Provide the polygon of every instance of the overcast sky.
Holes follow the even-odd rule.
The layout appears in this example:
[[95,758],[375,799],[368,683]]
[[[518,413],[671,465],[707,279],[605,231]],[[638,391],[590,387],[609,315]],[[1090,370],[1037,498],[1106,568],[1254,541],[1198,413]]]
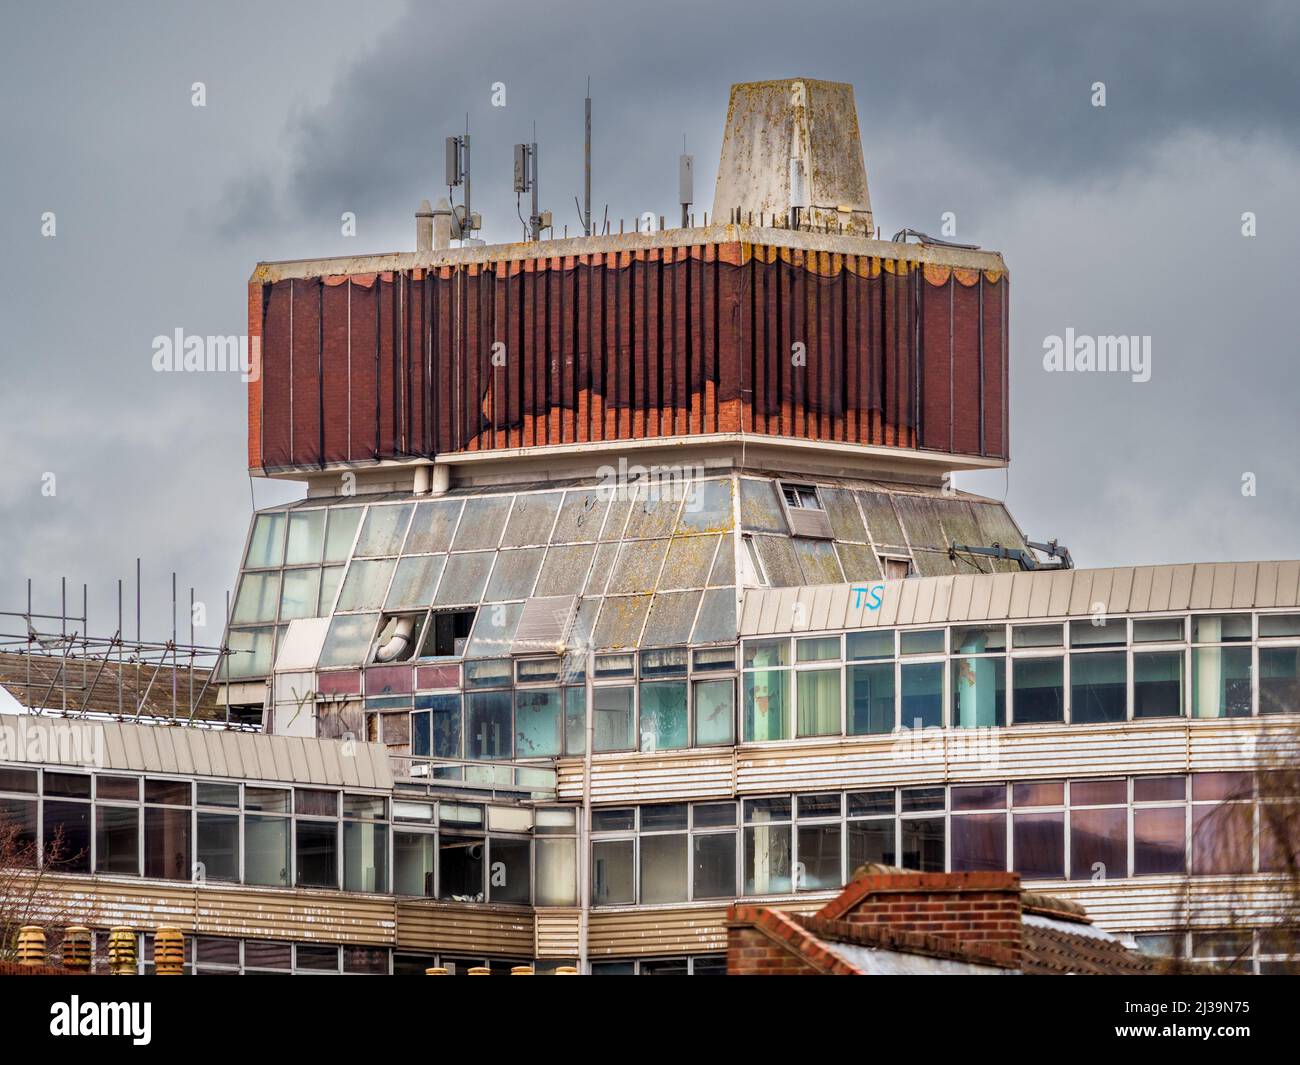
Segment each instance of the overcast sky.
[[[441,138],[471,122],[477,208],[489,242],[518,236],[509,151],[537,125],[543,206],[576,228],[585,78],[592,77],[596,215],[673,214],[681,137],[696,156],[699,209],[709,207],[730,83],[802,75],[854,83],[875,217],[885,235],[906,226],[937,233],[943,211],[957,213],[957,239],[1003,251],[1012,272],[1011,471],[958,477],[958,486],[1004,499],[1031,538],[1060,537],[1082,566],[1300,557],[1299,361],[1297,357],[1300,136],[1295,57],[1300,51],[1300,11],[1294,3],[1090,3],[1056,15],[1039,3],[652,2],[299,3],[225,2],[218,4],[9,4],[0,24],[0,293],[4,378],[0,393],[0,610],[21,609],[32,576],[38,610],[57,607],[60,575],[90,586],[91,629],[110,633],[116,625],[116,583],[144,559],[147,634],[170,630],[170,571],[211,610],[199,641],[215,642],[252,508],[299,496],[301,485],[248,480],[244,388],[237,376],[154,373],[151,342],[156,335],[246,333],[246,281],[256,261],[413,249],[415,205],[442,194]],[[1043,338],[1065,332],[1152,336],[1152,380],[1043,372]],[[357,236],[341,236],[340,215],[357,214]],[[1256,213],[1257,237],[1241,235],[1244,211]],[[506,107],[490,106],[493,82],[505,83]],[[1106,107],[1092,107],[1093,82],[1106,83]],[[207,106],[192,106],[192,83],[204,82]],[[55,213],[56,235],[42,236],[43,213]],[[1256,495],[1242,496],[1245,473],[1255,474]]]

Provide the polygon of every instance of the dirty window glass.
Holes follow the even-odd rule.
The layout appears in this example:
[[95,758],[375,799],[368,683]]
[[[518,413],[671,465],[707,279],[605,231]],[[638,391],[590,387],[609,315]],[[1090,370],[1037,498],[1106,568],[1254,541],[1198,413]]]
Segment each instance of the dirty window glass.
[[546,554],[534,594],[541,597],[572,593],[584,585],[596,547],[591,545],[574,544],[551,547]]
[[543,493],[523,494],[517,495],[502,541],[502,547],[528,546],[546,544],[561,501],[561,493]]
[[399,551],[414,507],[410,504],[398,505],[370,506],[353,554],[360,557],[388,555],[396,555]]
[[319,562],[321,558],[325,526],[326,511],[321,509],[292,512],[289,516],[286,561],[288,565]]
[[350,565],[344,582],[338,605],[340,611],[376,608],[382,604],[395,563],[393,559],[378,560],[357,560]]
[[542,560],[545,548],[536,547],[521,549],[499,551],[497,555],[485,596],[488,601],[495,602],[525,598],[531,595]]
[[743,478],[740,481],[740,511],[742,526],[745,530],[786,534],[789,530],[774,482]]
[[250,541],[246,565],[253,568],[278,566],[283,563],[285,520],[284,511],[257,515]]
[[496,547],[508,518],[513,497],[508,496],[476,497],[467,499],[453,545],[456,550]]
[[684,532],[720,532],[732,529],[732,509],[731,480],[727,478],[693,481],[683,501],[683,507],[677,523],[678,530]]
[[324,562],[343,562],[348,558],[363,509],[363,507],[352,507],[330,508],[328,519]]
[[662,589],[695,588],[701,587],[706,583],[720,537],[714,536],[677,537],[671,540],[666,562],[658,586]]
[[431,602],[436,584],[444,566],[445,555],[427,555],[402,558],[399,562],[385,605],[386,609],[403,609],[428,606]]
[[320,667],[359,665],[366,656],[378,617],[377,613],[357,615],[340,615],[333,618],[323,646],[319,662]]
[[444,552],[448,550],[462,509],[462,501],[458,499],[421,502],[417,507],[404,545],[404,553],[411,554]]
[[480,601],[494,554],[490,551],[462,554],[454,554],[449,557],[436,593],[435,604],[442,605],[476,604]]

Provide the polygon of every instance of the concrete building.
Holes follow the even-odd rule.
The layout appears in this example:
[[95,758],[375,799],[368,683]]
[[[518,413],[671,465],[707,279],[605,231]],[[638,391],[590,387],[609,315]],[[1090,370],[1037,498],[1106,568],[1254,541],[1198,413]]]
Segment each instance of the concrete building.
[[1035,891],[1076,902],[1123,943],[1276,970],[1300,953],[1277,923],[1287,860],[1256,787],[1260,743],[1300,711],[1300,561],[1075,569],[1067,551],[1029,540],[1000,502],[952,489],[951,474],[1009,463],[1009,271],[997,252],[875,232],[851,87],[806,79],[733,86],[714,207],[700,226],[451,248],[447,213],[421,208],[421,252],[259,264],[248,285],[249,332],[261,369],[249,385],[249,471],[307,483],[302,500],[254,514],[229,623],[216,716],[261,732],[105,724],[108,758],[92,775],[8,756],[0,773],[0,805],[38,842],[62,825],[79,850],[56,874],[86,902],[83,924],[171,924],[189,931],[197,971],[421,971],[431,965],[579,964],[592,973],[722,973],[732,905],[818,912],[866,862],[932,873],[1015,873]]

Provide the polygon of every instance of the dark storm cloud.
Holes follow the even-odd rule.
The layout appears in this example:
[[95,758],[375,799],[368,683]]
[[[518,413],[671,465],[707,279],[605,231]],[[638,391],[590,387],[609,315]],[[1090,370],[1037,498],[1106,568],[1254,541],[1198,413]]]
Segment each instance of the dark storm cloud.
[[[398,206],[403,217],[442,179],[436,147],[469,114],[477,146],[476,185],[489,227],[514,218],[508,179],[510,143],[528,138],[535,119],[543,149],[543,178],[555,216],[573,224],[581,141],[580,108],[587,73],[595,85],[597,186],[617,216],[672,209],[675,158],[683,131],[699,155],[701,209],[709,206],[714,162],[730,82],[801,74],[855,83],[870,170],[873,142],[925,130],[967,168],[994,168],[1023,178],[1073,183],[1104,177],[1135,156],[1189,129],[1241,138],[1259,135],[1295,142],[1300,120],[1295,103],[1295,56],[1300,49],[1300,11],[1293,4],[1109,3],[1062,6],[1019,2],[890,4],[814,3],[569,3],[498,3],[412,8],[374,47],[336,80],[328,102],[289,121],[290,176],[257,212],[244,194],[226,222],[262,226],[280,210],[292,217],[349,210],[389,220]],[[488,105],[493,82],[506,84],[509,104],[499,110]],[[1091,85],[1106,85],[1106,111],[1091,106]]]

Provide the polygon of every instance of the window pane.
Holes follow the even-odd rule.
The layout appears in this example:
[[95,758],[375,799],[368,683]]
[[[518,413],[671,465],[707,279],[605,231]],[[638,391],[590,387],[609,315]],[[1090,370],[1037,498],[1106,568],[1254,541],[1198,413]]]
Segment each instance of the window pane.
[[449,555],[434,601],[435,605],[443,606],[462,605],[475,605],[480,602],[494,556],[492,551]]
[[861,660],[894,658],[894,631],[869,631],[851,632],[846,635],[846,657],[850,660]]
[[1070,816],[1071,845],[1070,879],[1075,880],[1107,880],[1122,879],[1128,876],[1127,809],[1072,810]]
[[45,860],[59,872],[78,873],[89,873],[91,862],[91,807],[89,803],[60,802],[47,800],[43,803],[43,843]]
[[1006,871],[1006,815],[1002,813],[984,813],[955,816],[951,817],[951,868],[953,872],[976,871]]
[[244,881],[250,884],[272,886],[289,886],[289,821],[285,818],[246,814],[244,831],[245,861]]
[[321,571],[319,567],[284,571],[280,605],[280,617],[281,621],[316,616],[317,612]]
[[1074,781],[1071,785],[1070,804],[1074,807],[1123,804],[1127,803],[1127,785],[1125,779],[1113,780]]
[[734,801],[724,803],[696,804],[693,809],[693,824],[694,828],[721,827],[735,826],[736,822],[736,807]]
[[527,840],[492,838],[490,842],[489,892],[491,901],[498,903],[529,905],[531,901],[531,843]]
[[535,842],[536,854],[536,906],[573,906],[577,904],[576,861],[575,839],[540,839]]
[[744,674],[744,707],[743,738],[747,742],[789,739],[791,734],[789,704],[790,671],[767,669]]
[[693,836],[693,857],[694,895],[695,899],[716,898],[733,898],[736,893],[736,834],[732,832],[699,834]]
[[734,741],[734,680],[699,681],[694,684],[695,744],[700,745],[731,745]]
[[1227,803],[1223,804],[1193,804],[1192,809],[1192,874],[1199,875],[1247,874],[1253,872],[1254,807],[1248,803]]
[[945,838],[944,819],[940,817],[927,818],[904,818],[901,823],[901,863],[904,868],[926,872],[943,872],[945,864]]
[[1260,714],[1291,713],[1300,711],[1300,648],[1289,647],[1281,648],[1261,647],[1259,651],[1259,710]]
[[952,635],[953,644],[952,649],[954,653],[971,654],[981,654],[1006,650],[1006,632],[1004,627],[999,625],[961,628],[954,628]]
[[509,691],[493,691],[489,692],[475,692],[468,695],[468,709],[465,740],[466,757],[473,759],[506,760],[512,758],[512,746],[511,695]]
[[291,512],[289,516],[287,545],[285,561],[288,566],[321,562],[326,513],[324,508]]
[[945,788],[940,787],[912,788],[904,789],[901,794],[901,808],[904,813],[915,811],[942,811],[945,807]]
[[1012,661],[1014,695],[1013,716],[1016,724],[1029,723],[1058,722],[1064,721],[1064,659],[1059,657],[1049,658],[1017,658]]
[[348,569],[339,598],[337,610],[344,611],[379,608],[382,604],[396,563],[393,559],[377,560],[354,560]]
[[1197,718],[1214,718],[1251,716],[1251,647],[1205,647],[1192,649],[1193,690],[1193,716]]
[[349,821],[344,823],[344,890],[383,893],[388,890],[386,846],[387,840],[387,826],[368,822],[355,822]]
[[1186,806],[1165,808],[1138,808],[1133,813],[1134,855],[1133,876],[1184,873],[1186,864]]
[[358,506],[352,507],[330,508],[328,520],[324,562],[343,562],[349,557],[363,508]]
[[397,894],[432,898],[434,891],[435,846],[437,837],[431,833],[423,833],[394,831],[393,837],[394,859],[394,890]]
[[906,664],[901,667],[901,725],[905,728],[941,727],[943,714],[943,663]]
[[399,552],[413,508],[412,504],[398,505],[370,505],[353,553],[358,557],[395,555]]
[[190,813],[188,809],[172,808],[146,808],[144,814],[145,844],[145,875],[149,877],[182,880],[191,879],[190,856]]
[[562,753],[561,720],[561,693],[559,689],[521,689],[515,693],[516,718],[516,751],[519,758],[556,756]]
[[586,744],[586,693],[584,688],[573,687],[565,689],[565,753],[571,756],[585,754]]
[[1018,626],[1013,629],[1013,647],[1018,648],[1058,647],[1063,645],[1063,630],[1061,625],[1057,624],[1035,625]]
[[667,835],[643,835],[640,840],[641,850],[641,904],[669,903],[685,901],[687,897],[687,852],[688,837],[684,834]]
[[1260,638],[1300,637],[1300,614],[1261,614],[1258,621]]
[[201,867],[201,874],[205,879],[235,881],[239,880],[239,819],[237,814],[223,814],[198,812],[197,820],[196,858]]
[[1134,655],[1134,681],[1133,718],[1167,717],[1181,716],[1183,712],[1183,686],[1184,658],[1183,653],[1177,651]]
[[743,893],[747,895],[788,893],[791,889],[791,826],[785,825],[760,825],[748,827],[744,830],[745,859]]
[[802,891],[828,890],[840,887],[844,883],[841,866],[841,827],[839,823],[827,824],[803,825],[798,828],[798,874],[796,888]]
[[633,747],[633,689],[629,687],[596,687],[593,692],[593,752],[628,750]]
[[944,630],[904,631],[900,633],[900,653],[905,655],[914,654],[939,654],[944,652],[945,635]]
[[977,785],[955,786],[951,787],[951,810],[955,812],[960,811],[1002,809],[1006,806],[1006,787],[1003,783],[992,785]]
[[483,876],[484,868],[484,840],[480,837],[465,837],[442,832],[439,836],[439,898],[445,900],[482,902],[484,898]]
[[337,823],[298,820],[296,824],[296,855],[297,877],[297,886],[338,887],[338,860]]
[[[108,776],[100,774],[95,777],[95,795],[97,799],[114,799],[138,802],[140,798],[140,779],[135,777],[128,777]],[[238,794],[236,789],[236,804]],[[0,790],[9,790],[1,787]]]
[[643,683],[640,687],[640,750],[644,752],[682,748],[688,745],[687,718],[687,683],[683,682]]
[[633,840],[597,840],[592,845],[592,900],[595,905],[630,904],[634,902],[633,857]]
[[764,668],[789,665],[789,640],[744,641],[743,649],[743,663],[746,668]]
[[33,800],[0,797],[0,832],[7,834],[10,843],[7,849],[7,860],[12,868],[35,868],[38,864],[37,803]]
[[954,727],[988,727],[1005,725],[1005,683],[1006,659],[999,657],[986,658],[956,658],[952,660],[952,701],[953,723]]
[[339,798],[337,792],[326,790],[309,789],[297,788],[294,793],[294,804],[295,812],[299,814],[332,817],[336,818],[339,813]]
[[1203,615],[1192,617],[1193,642],[1215,643],[1220,642],[1240,642],[1249,641],[1251,637],[1251,618],[1249,614],[1234,614],[1230,615]]
[[792,813],[791,799],[787,796],[778,797],[745,799],[743,804],[744,812],[744,821],[749,822],[768,822],[780,820],[790,820]]
[[1084,621],[1080,620],[1071,622],[1070,629],[1070,647],[1123,646],[1127,641],[1127,621],[1123,618],[1100,618],[1101,623],[1097,624],[1092,620]]
[[823,670],[804,670],[796,673],[798,702],[797,708],[798,736],[813,736],[836,735],[840,734],[840,669],[835,668]]
[[838,661],[840,657],[840,639],[837,635],[833,637],[823,637],[805,638],[796,640],[796,661],[801,662],[830,661]]
[[449,550],[453,533],[463,505],[462,500],[452,499],[419,503],[417,507],[403,549],[405,555],[444,552]]
[[245,573],[240,580],[239,590],[232,613],[232,623],[263,622],[274,621],[280,593],[280,572],[270,573]]
[[283,565],[285,518],[285,512],[258,514],[255,519],[247,557],[246,565],[250,567],[271,567]]
[[847,667],[848,689],[848,735],[858,735],[888,733],[893,731],[895,714],[894,666],[892,662],[865,665],[852,665]]
[[1013,814],[1013,839],[1014,869],[1025,879],[1059,879],[1064,877],[1064,811]]
[[1121,652],[1081,655],[1071,655],[1071,722],[1076,723],[1114,722],[1126,720],[1126,655]]
[[113,807],[100,805],[96,807],[96,872],[130,875],[139,875],[139,812],[137,807]]
[[384,605],[386,610],[396,610],[429,607],[433,597],[433,592],[443,568],[445,555],[424,555],[402,558],[399,562]]
[[1013,783],[1012,788],[1012,807],[1032,807],[1062,805],[1064,801],[1064,783],[1060,781],[1047,781],[1045,782],[1035,782]]
[[321,572],[319,600],[317,605],[316,616],[328,616],[333,610],[335,601],[343,575],[345,567],[341,565],[325,566]]
[[894,819],[890,818],[849,821],[848,826],[849,876],[853,875],[864,864],[880,864],[892,866],[897,864]]
[[1133,643],[1170,642],[1180,642],[1185,639],[1183,618],[1165,618],[1163,619],[1135,619],[1133,623]]
[[1136,803],[1182,801],[1186,799],[1186,778],[1182,776],[1170,776],[1168,777],[1141,777],[1133,779],[1133,801]]
[[374,614],[351,615],[332,618],[319,661],[321,667],[360,665],[368,652],[378,615]]

